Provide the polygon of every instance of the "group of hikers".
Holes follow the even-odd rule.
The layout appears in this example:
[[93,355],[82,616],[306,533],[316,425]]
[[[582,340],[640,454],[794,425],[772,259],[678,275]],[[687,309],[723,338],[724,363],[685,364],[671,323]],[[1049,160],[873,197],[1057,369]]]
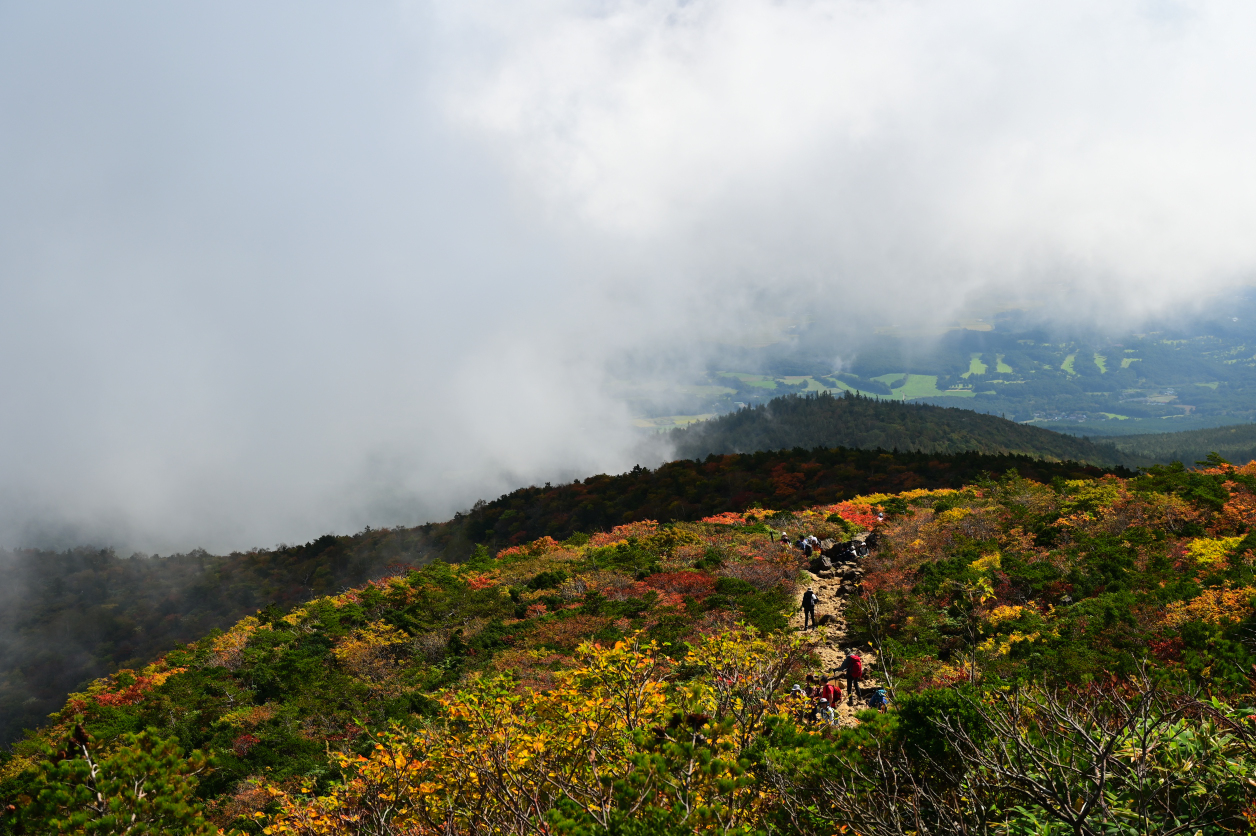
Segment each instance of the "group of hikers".
[[[840,676],[822,676],[811,674],[807,676],[807,689],[797,684],[793,686],[794,693],[804,693],[811,705],[806,718],[811,722],[822,721],[831,725],[836,721],[834,706],[840,704],[844,694],[839,683]],[[865,695],[860,683],[864,673],[864,664],[859,649],[853,649],[834,670],[834,674],[844,674],[846,682],[846,695],[850,705],[855,705],[855,701],[865,702]],[[816,625],[815,609],[820,600],[813,587],[808,587],[802,598],[801,607],[804,617],[803,629],[814,629]],[[884,711],[888,704],[886,692],[882,689],[875,689],[866,699],[868,706]]]
[[[810,723],[838,724],[835,706],[840,705],[844,695],[840,682],[843,674],[845,679],[845,697],[851,707],[860,702],[882,711],[888,707],[888,698],[884,689],[876,688],[866,695],[861,683],[864,673],[864,663],[859,649],[853,649],[833,671],[833,675],[807,674],[805,688],[798,683],[793,686],[792,693],[807,700],[801,716]],[[779,541],[784,548],[798,548],[809,558],[822,553],[821,543],[815,535],[801,535],[793,542],[786,531],[780,531]],[[813,587],[808,587],[801,599],[801,608],[804,617],[803,630],[816,628],[816,607],[820,600]],[[853,540],[848,544],[851,558],[867,554],[867,545]]]
[[863,677],[863,659],[858,649],[853,649],[830,676],[807,674],[805,687],[795,683],[791,692],[806,698],[808,702],[803,715],[808,722],[835,725],[837,721],[835,706],[840,705],[843,698],[840,675],[844,674],[846,688],[845,695],[850,706],[867,701],[870,706],[883,711],[887,703],[884,689],[877,689],[866,697],[861,684]]
[[821,548],[819,539],[813,535],[800,535],[796,541],[791,541],[787,532],[782,531],[779,536],[779,541],[783,547],[790,548],[796,548],[803,551],[806,557],[810,558],[813,553],[819,552]]

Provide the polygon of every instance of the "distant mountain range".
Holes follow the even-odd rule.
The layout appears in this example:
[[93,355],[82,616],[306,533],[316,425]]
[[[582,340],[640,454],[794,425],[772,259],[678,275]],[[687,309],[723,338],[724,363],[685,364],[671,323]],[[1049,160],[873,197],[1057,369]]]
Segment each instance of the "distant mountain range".
[[890,401],[850,394],[838,397],[827,393],[789,395],[685,428],[673,430],[667,436],[679,458],[700,459],[709,455],[801,448],[805,449],[842,447],[907,452],[947,454],[974,452],[990,455],[1023,455],[1050,461],[1076,461],[1107,467],[1137,467],[1153,463],[1151,459],[1130,448],[1087,440],[965,409]]

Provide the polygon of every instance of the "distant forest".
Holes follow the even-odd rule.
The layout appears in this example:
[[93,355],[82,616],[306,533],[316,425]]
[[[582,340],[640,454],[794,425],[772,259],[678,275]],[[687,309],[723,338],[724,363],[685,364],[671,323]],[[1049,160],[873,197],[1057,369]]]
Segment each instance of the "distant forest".
[[1079,464],[1042,462],[1023,456],[974,454],[938,455],[842,449],[798,450],[676,461],[652,470],[642,467],[621,475],[600,475],[566,485],[522,488],[441,523],[409,528],[366,530],[355,535],[325,535],[303,545],[214,556],[201,551],[166,557],[122,557],[108,550],[79,549],[67,552],[28,550],[0,552],[0,679],[0,744],[11,743],[62,705],[65,695],[85,682],[124,667],[137,667],[179,644],[192,641],[272,604],[282,609],[432,560],[465,561],[479,543],[491,552],[546,536],[563,539],[639,520],[686,521],[758,504],[780,510],[842,500],[860,494],[958,486],[1011,470],[1043,482],[1099,476],[1103,469]]
[[1133,451],[1070,436],[965,409],[875,399],[848,393],[842,396],[822,393],[786,396],[668,433],[679,458],[702,458],[708,455],[796,448],[842,447],[950,454],[972,451],[988,454],[1020,454],[1053,461],[1079,461],[1105,466],[1137,467],[1151,462]]
[[1209,429],[1168,433],[1147,434],[1113,437],[1110,442],[1127,455],[1165,463],[1179,461],[1189,464],[1205,460],[1209,454],[1214,452],[1230,462],[1241,465],[1256,459],[1256,424],[1244,424]]

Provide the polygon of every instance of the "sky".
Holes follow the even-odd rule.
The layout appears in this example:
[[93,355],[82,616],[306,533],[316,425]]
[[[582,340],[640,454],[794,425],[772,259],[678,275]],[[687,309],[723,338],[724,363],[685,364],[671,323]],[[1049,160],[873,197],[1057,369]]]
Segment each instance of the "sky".
[[701,370],[718,336],[800,311],[899,324],[934,321],[988,298],[1035,297],[1047,317],[1118,327],[1199,305],[1251,280],[1256,269],[1255,51],[1248,48],[1256,7],[1241,2],[953,2],[734,0],[185,3],[0,3],[0,545],[100,544],[149,552],[246,549],[381,526],[437,520],[521,485],[628,469],[644,455],[615,381],[629,368],[648,378],[682,379]]

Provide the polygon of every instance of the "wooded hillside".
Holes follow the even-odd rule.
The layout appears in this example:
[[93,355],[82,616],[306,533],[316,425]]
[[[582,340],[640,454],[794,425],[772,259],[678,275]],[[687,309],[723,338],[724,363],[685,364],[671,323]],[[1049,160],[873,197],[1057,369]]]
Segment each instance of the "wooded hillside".
[[668,440],[674,444],[677,458],[703,458],[708,455],[789,449],[841,447],[944,454],[967,452],[1024,455],[1051,461],[1077,461],[1106,466],[1136,467],[1151,461],[1104,444],[1100,444],[967,409],[898,402],[847,394],[841,397],[823,393],[806,395],[789,395],[668,433]]
[[1235,462],[1245,462],[1256,459],[1256,424],[1240,424],[1209,429],[1164,433],[1114,436],[1109,440],[1118,449],[1128,455],[1166,463],[1174,461],[1189,463],[1205,460],[1210,453],[1217,453],[1223,458]]

